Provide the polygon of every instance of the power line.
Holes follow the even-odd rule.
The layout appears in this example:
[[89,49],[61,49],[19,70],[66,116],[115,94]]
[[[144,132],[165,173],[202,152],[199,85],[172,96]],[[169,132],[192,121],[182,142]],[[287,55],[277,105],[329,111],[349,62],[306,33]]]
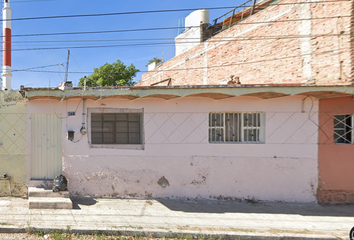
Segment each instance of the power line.
[[[238,66],[250,64],[254,64],[268,62],[283,60],[301,57],[308,55],[324,54],[328,54],[332,53],[340,54],[346,51],[350,51],[352,49],[348,48],[337,48],[339,49],[334,49],[325,51],[312,53],[288,56],[284,57],[279,57],[271,59],[240,62],[222,65],[209,66],[205,67],[183,68],[185,69],[168,69],[162,70],[142,71],[139,72],[145,73],[147,72],[154,73],[166,72],[177,71],[187,71],[192,70],[209,69],[227,67],[234,66]],[[45,73],[62,73],[64,72],[58,71],[48,71],[36,70],[16,69],[16,71],[30,72]],[[89,72],[70,72],[68,73],[75,74],[90,74],[95,73],[91,71]],[[97,72],[99,73],[114,74],[118,74],[115,72]]]
[[[221,7],[217,7],[197,8],[173,9],[151,10],[140,11],[120,12],[106,13],[84,14],[63,15],[49,16],[34,17],[20,18],[13,18],[12,21],[33,20],[48,19],[67,18],[88,17],[110,16],[121,15],[143,14],[160,13],[176,12],[189,11],[193,11],[201,9],[217,10],[226,9],[233,9],[236,7],[234,6],[225,6]],[[277,5],[289,5],[310,4],[325,3],[350,2],[350,0],[326,0],[328,1],[321,0],[323,1],[309,2],[285,3],[273,4],[272,5],[272,6]],[[8,21],[2,19],[0,21]],[[246,7],[250,7],[251,5],[249,6],[244,6]]]
[[[64,46],[41,48],[15,49],[10,50],[15,51],[40,50],[49,50],[59,48],[91,48],[114,47],[140,46],[167,45],[171,44],[175,45],[174,38],[156,38],[152,39],[120,39],[112,40],[114,39],[106,40],[74,40],[52,41],[19,41],[14,43],[70,43],[93,42],[111,42],[140,41],[144,42],[153,40],[158,41],[171,40],[168,42],[163,42],[141,43],[133,43],[121,45],[109,45],[77,46]],[[354,34],[319,34],[317,35],[281,35],[265,36],[243,37],[230,37],[215,39],[216,38],[210,39],[209,43],[227,42],[244,41],[253,41],[274,40],[293,39],[312,38],[344,36],[351,36]],[[195,41],[184,41],[176,44],[188,44],[201,43],[199,38],[185,38],[188,40],[197,40]],[[7,51],[1,49],[0,51]]]
[[20,70],[11,70],[15,72],[16,71],[24,71],[31,70],[35,69],[46,68],[54,66],[58,66],[63,65],[62,63],[58,63],[58,64],[47,65],[45,66],[33,67]]
[[[343,36],[354,35],[352,34],[348,34],[342,33],[344,34],[324,34],[302,35],[264,35],[260,36],[238,37],[217,37],[215,36],[209,39],[207,39],[211,42],[226,41],[241,41],[256,40],[279,39],[305,38],[312,37],[324,37]],[[97,40],[92,39],[88,39],[66,40],[49,40],[27,41],[10,41],[13,43],[74,43],[79,42],[77,43],[84,42],[118,42],[123,41],[121,42],[132,41],[154,41],[175,40],[175,38],[137,38],[135,39],[95,39]],[[195,38],[192,37],[188,38],[183,38],[183,40],[200,40],[200,38]],[[193,42],[186,42],[189,43],[195,43]]]
[[23,3],[32,2],[49,2],[60,1],[58,0],[24,0],[20,1],[11,1],[11,4]]
[[[167,30],[171,30],[181,28],[179,27],[159,27],[155,28],[148,28],[132,29],[110,30],[93,31],[77,32],[68,32],[46,33],[24,34],[14,34],[10,36],[12,37],[22,37],[43,36],[65,35],[91,34],[97,34],[112,33],[127,32],[148,31]],[[337,18],[349,18],[353,17],[349,15],[347,16],[331,16],[314,18],[296,19],[279,20],[273,21],[252,22],[246,23],[248,22],[242,22],[236,24],[238,25],[249,25],[267,23],[291,22],[293,22],[311,20],[336,19]],[[190,28],[201,28],[198,26],[194,27],[187,27]],[[7,37],[7,35],[0,35],[0,37]]]
[[[90,45],[92,46],[87,45],[79,46],[57,46],[53,47],[23,48],[7,50],[12,52],[21,51],[31,51],[48,50],[71,49],[81,49],[100,48],[133,47],[142,46],[146,46],[175,45],[176,44],[173,40],[169,42],[161,42],[139,43],[120,44],[104,45]],[[288,36],[281,37],[277,36],[271,37],[253,38],[251,37],[247,38],[231,39],[222,39],[214,41],[213,40],[209,41],[210,44],[222,42],[245,41],[259,41],[270,40],[293,39],[297,39],[313,37],[322,37],[345,36],[350,36],[354,34],[329,34],[327,35],[323,34],[318,36],[310,35]],[[195,43],[197,44],[202,43],[199,41],[184,41],[177,44],[193,44]],[[2,49],[1,51],[8,51]]]

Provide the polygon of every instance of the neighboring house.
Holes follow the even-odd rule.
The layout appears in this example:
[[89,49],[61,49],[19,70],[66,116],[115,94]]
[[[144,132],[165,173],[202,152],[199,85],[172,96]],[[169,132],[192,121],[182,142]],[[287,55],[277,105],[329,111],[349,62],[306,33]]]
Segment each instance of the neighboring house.
[[354,167],[354,159],[353,155],[354,151],[354,104],[353,91],[351,96],[342,98],[332,98],[319,100],[319,141],[318,145],[319,177],[318,200],[321,203],[354,203],[354,188],[353,184],[354,180],[354,175],[352,170]]
[[26,119],[27,113],[27,102],[19,92],[15,91],[0,91],[0,168],[0,196],[8,195],[17,196],[26,196],[27,192],[26,175],[26,166],[27,158],[26,151],[27,143],[26,139],[27,129],[27,123]]
[[[30,136],[28,182],[29,186],[38,184],[45,179],[51,179],[62,172],[69,179],[69,190],[72,195],[80,195],[124,197],[245,199],[310,202],[315,202],[319,180],[318,167],[319,104],[322,98],[350,96],[354,88],[350,86],[342,87],[255,85],[249,86],[215,86],[141,87],[90,88],[86,91],[76,88],[72,90],[46,89],[24,89],[28,103],[28,136]],[[323,129],[329,137],[333,134],[332,129]]]
[[[231,18],[241,20],[236,17],[250,10],[250,7],[234,9],[236,13],[224,21],[218,21],[205,29],[206,16],[205,12],[200,10],[189,15],[186,19],[186,30],[176,37],[176,56],[155,69],[144,74],[138,86],[149,86],[171,78],[170,85],[211,85],[226,84],[230,80],[237,79],[242,84],[292,84],[296,83],[322,85],[330,85],[334,84],[347,85],[353,84],[352,74],[353,70],[353,41],[352,37],[353,27],[353,1],[276,0],[274,1],[258,1],[260,11],[231,26],[229,24]],[[195,32],[201,22],[202,30]],[[157,85],[166,86],[168,82],[166,81]],[[214,29],[220,32],[213,33]],[[249,1],[246,5],[250,5]]]

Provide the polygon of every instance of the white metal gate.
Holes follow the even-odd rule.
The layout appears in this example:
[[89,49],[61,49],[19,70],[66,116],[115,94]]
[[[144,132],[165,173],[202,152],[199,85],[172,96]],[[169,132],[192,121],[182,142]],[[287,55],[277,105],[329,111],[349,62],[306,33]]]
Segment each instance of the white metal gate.
[[61,114],[31,114],[31,179],[34,180],[53,179],[57,175],[62,174],[62,130],[61,132],[62,125]]

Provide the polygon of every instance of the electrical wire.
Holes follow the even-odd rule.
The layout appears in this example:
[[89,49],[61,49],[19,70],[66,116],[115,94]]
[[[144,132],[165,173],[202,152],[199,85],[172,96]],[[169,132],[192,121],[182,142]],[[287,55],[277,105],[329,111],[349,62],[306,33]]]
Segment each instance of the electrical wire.
[[[238,66],[250,64],[262,63],[267,62],[277,61],[295,58],[302,57],[308,55],[324,54],[328,54],[336,52],[336,54],[340,54],[351,50],[350,48],[337,48],[339,49],[335,49],[319,52],[297,55],[288,56],[284,57],[279,57],[271,59],[264,60],[260,60],[241,62],[234,63],[221,65],[217,65],[204,67],[196,67],[192,68],[176,69],[155,70],[149,71],[138,71],[144,73],[148,72],[153,73],[167,72],[176,71],[188,71],[193,70],[208,69],[221,68],[223,67]],[[54,73],[58,73],[58,71],[52,71],[30,70],[23,70],[23,71],[27,72]],[[95,72],[89,71],[91,72],[70,72],[68,73],[75,74],[91,74]],[[96,73],[115,74],[119,74],[116,72],[96,72]]]
[[[91,34],[100,34],[111,33],[132,32],[148,31],[169,30],[173,30],[181,28],[179,27],[158,27],[156,28],[147,28],[131,29],[109,30],[92,31],[78,32],[67,32],[45,33],[23,34],[12,34],[11,37],[23,37],[44,36],[65,35]],[[335,19],[338,18],[350,18],[353,16],[347,15],[349,16],[343,15],[345,16],[331,16],[314,18],[300,19],[296,19],[278,20],[272,21],[250,22],[240,22],[236,24],[238,25],[249,25],[267,23],[293,22],[311,20]],[[198,26],[191,26],[187,28],[201,28]],[[0,35],[0,37],[9,37],[6,35]]]
[[[225,6],[221,7],[212,7],[202,8],[204,7],[196,8],[174,9],[151,10],[139,11],[121,12],[105,13],[83,14],[62,15],[50,16],[31,17],[23,18],[13,18],[12,21],[33,20],[47,19],[68,18],[89,17],[110,16],[123,15],[144,14],[159,13],[178,12],[189,11],[193,11],[201,9],[216,10],[229,9],[233,9],[236,7],[234,6]],[[322,1],[310,2],[284,3],[276,4],[272,4],[272,6],[277,5],[295,5],[310,4],[327,3],[331,3],[336,2],[334,3],[343,2],[350,2],[350,0],[327,0],[329,1],[320,0]],[[243,6],[246,7],[250,7],[254,5],[250,5],[248,6]],[[2,19],[1,21],[8,21]]]
[[[232,41],[246,41],[276,39],[290,39],[316,37],[322,37],[345,36],[350,36],[354,34],[349,34],[343,33],[341,34],[323,34],[301,35],[266,35],[260,36],[238,37],[226,37],[220,38],[215,36],[206,40],[213,43],[215,42]],[[64,40],[49,40],[27,41],[10,41],[15,44],[20,43],[69,43],[92,42],[118,42],[123,41],[121,42],[130,41],[152,41],[175,40],[175,38],[140,38],[136,39],[99,39],[95,40],[91,39]],[[200,38],[190,38],[186,37],[188,38],[183,38],[183,40],[200,40]],[[194,42],[180,42],[183,43],[196,43]],[[3,42],[6,43],[8,42]]]
[[[173,45],[177,44],[173,41],[169,41],[171,42],[162,42],[140,43],[119,44],[103,45],[97,45],[67,46],[62,46],[46,47],[21,48],[17,49],[13,48],[9,50],[0,49],[1,52],[10,51],[14,52],[19,51],[30,51],[49,50],[72,49],[79,49],[102,48],[110,48],[115,47],[113,48],[122,47],[126,47],[149,46],[158,46],[165,45],[163,46]],[[271,40],[294,39],[302,38],[317,37],[326,37],[341,36],[345,35],[346,36],[350,36],[354,34],[332,34],[328,35],[321,35],[315,36],[311,35],[299,37],[283,37],[285,38],[277,37],[257,39],[248,38],[240,39],[235,39],[227,40],[229,39],[213,41],[212,38],[209,42],[210,44],[224,42],[243,41],[256,40],[260,41],[267,40]],[[177,43],[179,44],[197,44],[202,43],[199,41],[186,41],[182,42]]]
[[[61,63],[57,64],[47,65],[45,66],[33,67],[25,69],[20,70],[22,71],[31,70],[35,69],[44,68],[55,66],[61,65]],[[15,71],[19,71],[17,70],[11,70],[15,72]]]

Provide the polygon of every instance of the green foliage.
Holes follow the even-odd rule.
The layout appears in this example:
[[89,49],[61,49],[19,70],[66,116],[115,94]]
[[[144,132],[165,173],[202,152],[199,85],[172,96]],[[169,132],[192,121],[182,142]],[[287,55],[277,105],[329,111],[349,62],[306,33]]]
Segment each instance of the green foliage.
[[162,62],[162,60],[156,57],[152,58],[154,59],[149,60],[148,64],[145,66],[149,66],[148,65],[155,62],[156,64],[157,65]]
[[[111,64],[107,63],[100,67],[94,69],[94,73],[87,77],[86,82],[86,86],[90,87],[101,86],[131,86],[135,84],[132,78],[136,76],[136,73],[140,71],[132,64],[129,66],[124,65],[120,60],[118,60]],[[81,78],[79,82],[79,86],[84,86],[84,78]]]

